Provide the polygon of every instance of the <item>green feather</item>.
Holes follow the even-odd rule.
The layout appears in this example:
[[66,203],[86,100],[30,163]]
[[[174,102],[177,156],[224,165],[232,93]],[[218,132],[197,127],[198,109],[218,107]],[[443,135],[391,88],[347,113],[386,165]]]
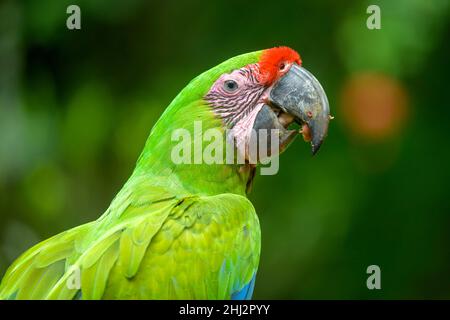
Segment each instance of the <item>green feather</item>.
[[108,277],[113,265],[116,261],[119,254],[119,241],[116,241],[103,253],[96,263],[92,265],[88,268],[84,268],[81,275],[82,285],[82,295],[83,299],[101,299],[105,289]]
[[21,297],[24,299],[39,299],[46,296],[46,295],[50,290],[50,288],[54,286],[64,272],[64,265],[63,261],[58,261],[57,263],[53,263],[50,267],[46,268],[42,268],[39,270],[43,270],[39,273],[39,279],[35,279],[34,286],[25,290],[21,290],[27,292],[27,294]]

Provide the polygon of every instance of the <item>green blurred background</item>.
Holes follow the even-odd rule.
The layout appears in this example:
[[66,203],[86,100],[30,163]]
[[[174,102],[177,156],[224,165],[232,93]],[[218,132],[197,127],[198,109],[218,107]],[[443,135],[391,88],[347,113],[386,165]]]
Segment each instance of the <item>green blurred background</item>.
[[[57,0],[25,1],[1,0],[0,5],[0,276],[21,252],[33,244],[59,232],[97,218],[104,210],[130,174],[151,127],[171,100],[193,76],[237,54],[285,44],[299,51],[305,67],[315,74],[326,90],[335,119],[331,124],[328,137],[318,155],[312,158],[306,143],[296,143],[282,156],[279,175],[258,177],[250,197],[259,213],[262,230],[262,254],[254,298],[306,299],[325,298],[450,298],[450,197],[449,102],[449,20],[450,4],[449,0],[347,1],[301,1],[260,3],[255,1],[165,1]],[[66,7],[77,3],[81,9],[81,31],[71,31],[66,28]],[[368,290],[366,268],[373,263],[381,267],[381,290]],[[381,9],[381,30],[367,30],[368,4],[378,4]]]

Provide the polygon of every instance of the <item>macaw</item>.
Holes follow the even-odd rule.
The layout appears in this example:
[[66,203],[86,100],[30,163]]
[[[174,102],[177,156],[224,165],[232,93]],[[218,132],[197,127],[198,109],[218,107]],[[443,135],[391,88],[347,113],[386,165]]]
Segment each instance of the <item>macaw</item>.
[[[279,139],[279,152],[283,151],[300,132],[289,127],[294,123],[300,124],[305,140],[311,143],[313,155],[317,151],[327,133],[330,115],[326,94],[317,79],[303,67],[299,54],[289,47],[276,47],[233,57],[194,78],[174,99],[153,127],[131,176],[103,214],[95,221],[87,223],[56,235],[36,245],[24,253],[9,267],[0,284],[0,299],[251,299],[255,283],[260,254],[260,226],[254,207],[247,197],[257,165],[248,161],[251,130],[276,129]],[[197,161],[190,163],[174,163],[173,148],[177,142],[173,138],[173,132],[181,128],[194,135],[194,123],[200,121],[204,129],[219,130],[227,142],[236,140],[236,148],[245,159],[244,163],[204,163]],[[195,159],[197,150],[191,154]]]

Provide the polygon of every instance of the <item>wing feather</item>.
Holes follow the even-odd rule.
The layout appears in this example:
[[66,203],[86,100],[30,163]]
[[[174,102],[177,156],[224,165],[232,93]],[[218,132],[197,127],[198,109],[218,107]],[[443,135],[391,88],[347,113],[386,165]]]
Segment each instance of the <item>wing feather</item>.
[[[159,197],[148,188],[144,192],[119,194],[108,210],[99,220],[67,231],[40,243],[23,254],[8,270],[0,286],[0,299],[125,299],[130,298],[153,299],[228,299],[243,289],[248,297],[247,285],[252,281],[257,270],[260,248],[260,236],[259,223],[253,207],[247,198],[233,194],[223,194],[215,196],[192,196],[176,197],[165,191]],[[67,285],[78,268],[81,278],[81,288],[75,288]]]

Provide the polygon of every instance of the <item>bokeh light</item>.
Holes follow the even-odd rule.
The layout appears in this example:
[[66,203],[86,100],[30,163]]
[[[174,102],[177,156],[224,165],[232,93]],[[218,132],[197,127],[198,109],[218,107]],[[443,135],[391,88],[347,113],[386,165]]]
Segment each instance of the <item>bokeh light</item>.
[[373,73],[359,73],[351,76],[345,83],[342,93],[340,107],[341,114],[351,134],[358,138],[376,141],[387,139],[399,134],[404,126],[409,114],[409,107],[407,93],[401,83],[386,75]]

